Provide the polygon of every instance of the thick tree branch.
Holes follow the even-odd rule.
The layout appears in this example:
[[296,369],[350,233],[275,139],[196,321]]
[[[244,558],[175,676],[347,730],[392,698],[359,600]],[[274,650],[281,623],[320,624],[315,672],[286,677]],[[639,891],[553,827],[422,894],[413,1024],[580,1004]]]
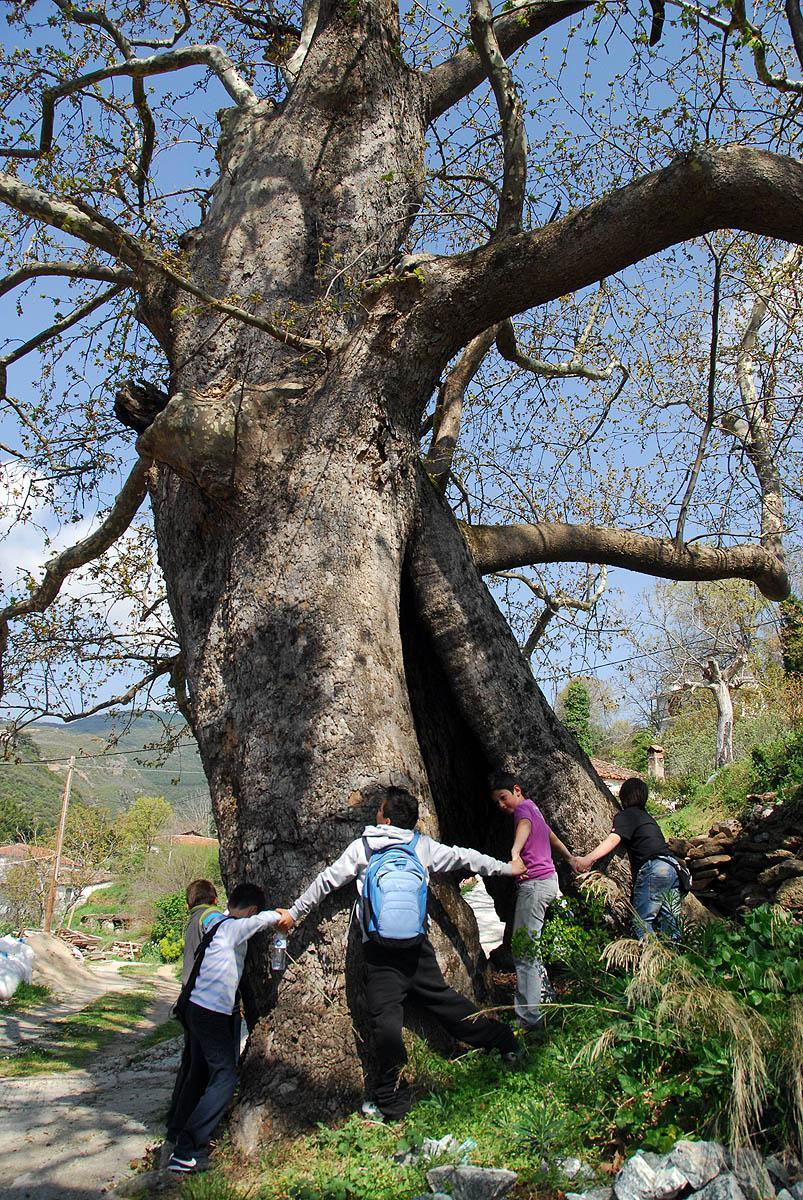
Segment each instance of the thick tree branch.
[[137,283],[136,275],[116,267],[85,263],[76,260],[70,261],[36,262],[20,268],[0,281],[0,297],[35,278],[44,277],[62,277],[100,281],[115,283],[122,287],[135,287]]
[[298,45],[283,67],[283,73],[288,82],[293,83],[297,78],[310,47],[318,23],[320,8],[320,0],[304,0],[301,32]]
[[[501,54],[507,58],[529,40],[562,21],[593,5],[582,0],[546,0],[531,2],[526,1],[515,4],[493,22],[493,29]],[[441,115],[480,84],[486,76],[486,69],[473,48],[467,48],[433,69],[425,76],[430,90],[430,121]]]
[[786,0],[785,9],[799,63],[803,70],[803,17],[799,0]]
[[490,0],[470,0],[471,6],[470,26],[473,39],[491,85],[498,109],[503,140],[503,181],[497,216],[495,237],[521,229],[527,174],[527,143],[521,104],[517,94],[514,78],[501,50],[495,32]]
[[768,599],[783,600],[789,593],[789,583],[783,561],[762,546],[748,545],[719,548],[695,544],[677,548],[673,540],[612,528],[551,523],[527,525],[492,526],[484,525],[461,526],[477,567],[482,574],[491,574],[527,565],[552,562],[582,562],[615,566],[638,572],[676,580],[709,580],[725,578],[744,578],[752,581]]
[[803,242],[803,164],[795,160],[739,145],[701,148],[683,155],[668,165],[537,231],[510,236],[460,256],[435,259],[426,266],[423,298],[412,317],[416,345],[434,348],[433,327],[440,333],[441,353],[448,358],[480,332],[510,316],[596,282],[673,245],[721,228],[736,228],[794,242]]
[[478,371],[487,352],[493,344],[497,331],[495,327],[482,333],[468,345],[457,363],[440,388],[433,420],[433,435],[429,451],[424,463],[425,469],[442,492],[446,487],[458,439],[466,390]]
[[[783,556],[783,535],[785,530],[783,485],[773,449],[773,430],[775,418],[775,406],[771,388],[766,386],[763,398],[759,396],[754,377],[758,336],[769,309],[769,303],[779,289],[795,277],[803,260],[803,247],[796,246],[788,250],[784,257],[769,274],[765,287],[754,303],[737,350],[736,373],[741,400],[741,414],[736,410],[727,412],[719,418],[720,427],[737,440],[755,471],[761,497],[761,545],[779,558]],[[795,307],[789,318],[799,313],[799,305],[795,299]]]

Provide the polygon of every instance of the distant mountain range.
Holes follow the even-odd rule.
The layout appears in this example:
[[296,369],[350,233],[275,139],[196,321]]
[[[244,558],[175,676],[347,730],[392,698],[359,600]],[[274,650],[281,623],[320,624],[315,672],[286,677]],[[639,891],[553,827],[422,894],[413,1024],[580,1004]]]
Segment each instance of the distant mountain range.
[[123,721],[101,713],[69,724],[41,721],[27,727],[15,753],[22,761],[16,764],[0,764],[0,798],[32,807],[48,822],[57,811],[70,756],[77,757],[72,789],[77,798],[120,811],[139,795],[163,795],[176,810],[208,798],[209,793],[195,741],[187,731],[175,746],[168,747],[182,726],[178,718],[157,712],[148,712],[133,720]]

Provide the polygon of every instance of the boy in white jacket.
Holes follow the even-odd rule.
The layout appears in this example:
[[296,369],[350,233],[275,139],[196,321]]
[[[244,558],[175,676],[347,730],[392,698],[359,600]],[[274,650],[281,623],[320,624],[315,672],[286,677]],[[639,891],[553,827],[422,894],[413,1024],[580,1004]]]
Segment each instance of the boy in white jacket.
[[206,1169],[209,1143],[233,1096],[237,1079],[239,1021],[235,1020],[236,997],[244,967],[248,941],[260,931],[277,927],[280,913],[265,909],[265,898],[261,888],[252,884],[239,884],[230,893],[227,912],[215,926],[212,939],[208,944],[186,1009],[186,1022],[190,1044],[190,1068],[175,1107],[173,1123],[178,1132],[175,1146],[167,1165],[170,1171],[184,1174]]
[[[400,948],[370,940],[362,919],[362,904],[357,905],[363,940],[366,1002],[372,1031],[377,1070],[374,1099],[363,1104],[363,1112],[370,1116],[377,1111],[388,1120],[398,1120],[408,1111],[412,1099],[409,1086],[398,1082],[406,1057],[402,1036],[404,1000],[409,997],[428,1010],[453,1037],[472,1046],[498,1050],[512,1060],[516,1054],[514,1035],[509,1026],[479,1015],[475,1005],[445,983],[431,943],[425,937],[417,945]],[[280,928],[288,930],[310,913],[332,891],[356,880],[358,896],[362,897],[363,881],[371,854],[396,843],[410,843],[418,817],[418,800],[403,788],[386,788],[373,826],[366,826],[362,837],[354,840],[331,866],[327,867],[295,901],[289,911],[281,910]],[[426,874],[461,870],[480,875],[515,875],[525,871],[522,861],[505,863],[472,849],[447,846],[421,834],[414,849]]]

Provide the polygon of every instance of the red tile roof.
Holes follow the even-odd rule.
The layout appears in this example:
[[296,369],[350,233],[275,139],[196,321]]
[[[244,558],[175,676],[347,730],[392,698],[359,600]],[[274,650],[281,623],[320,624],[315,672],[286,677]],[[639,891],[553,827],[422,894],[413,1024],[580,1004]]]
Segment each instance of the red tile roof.
[[615,764],[593,757],[591,759],[593,767],[603,780],[623,781],[632,778],[641,778],[637,772],[623,768]]

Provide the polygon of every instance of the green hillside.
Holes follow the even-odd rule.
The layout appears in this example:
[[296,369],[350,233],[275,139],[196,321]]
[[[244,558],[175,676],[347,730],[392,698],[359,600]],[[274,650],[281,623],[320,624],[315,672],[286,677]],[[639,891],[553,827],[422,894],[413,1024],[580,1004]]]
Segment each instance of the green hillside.
[[[16,752],[21,759],[42,758],[43,763],[0,766],[0,801],[20,803],[28,811],[34,808],[49,812],[54,824],[70,755],[76,755],[76,768],[73,779],[73,793],[88,803],[97,803],[116,811],[123,809],[139,795],[163,795],[175,809],[184,801],[200,795],[209,796],[195,741],[187,733],[167,755],[156,747],[165,739],[165,724],[170,719],[154,713],[147,713],[130,723],[117,721],[108,716],[97,716],[66,725],[41,721],[29,727]],[[179,726],[175,723],[167,732],[177,733]]]
[[[48,831],[54,828],[58,819],[63,783],[48,767],[38,762],[34,764],[0,761],[0,843],[16,840],[17,830],[30,834],[37,830]],[[27,734],[23,734],[17,743],[15,756],[24,760],[39,759],[39,748]],[[80,789],[76,788],[76,798],[84,799]]]

